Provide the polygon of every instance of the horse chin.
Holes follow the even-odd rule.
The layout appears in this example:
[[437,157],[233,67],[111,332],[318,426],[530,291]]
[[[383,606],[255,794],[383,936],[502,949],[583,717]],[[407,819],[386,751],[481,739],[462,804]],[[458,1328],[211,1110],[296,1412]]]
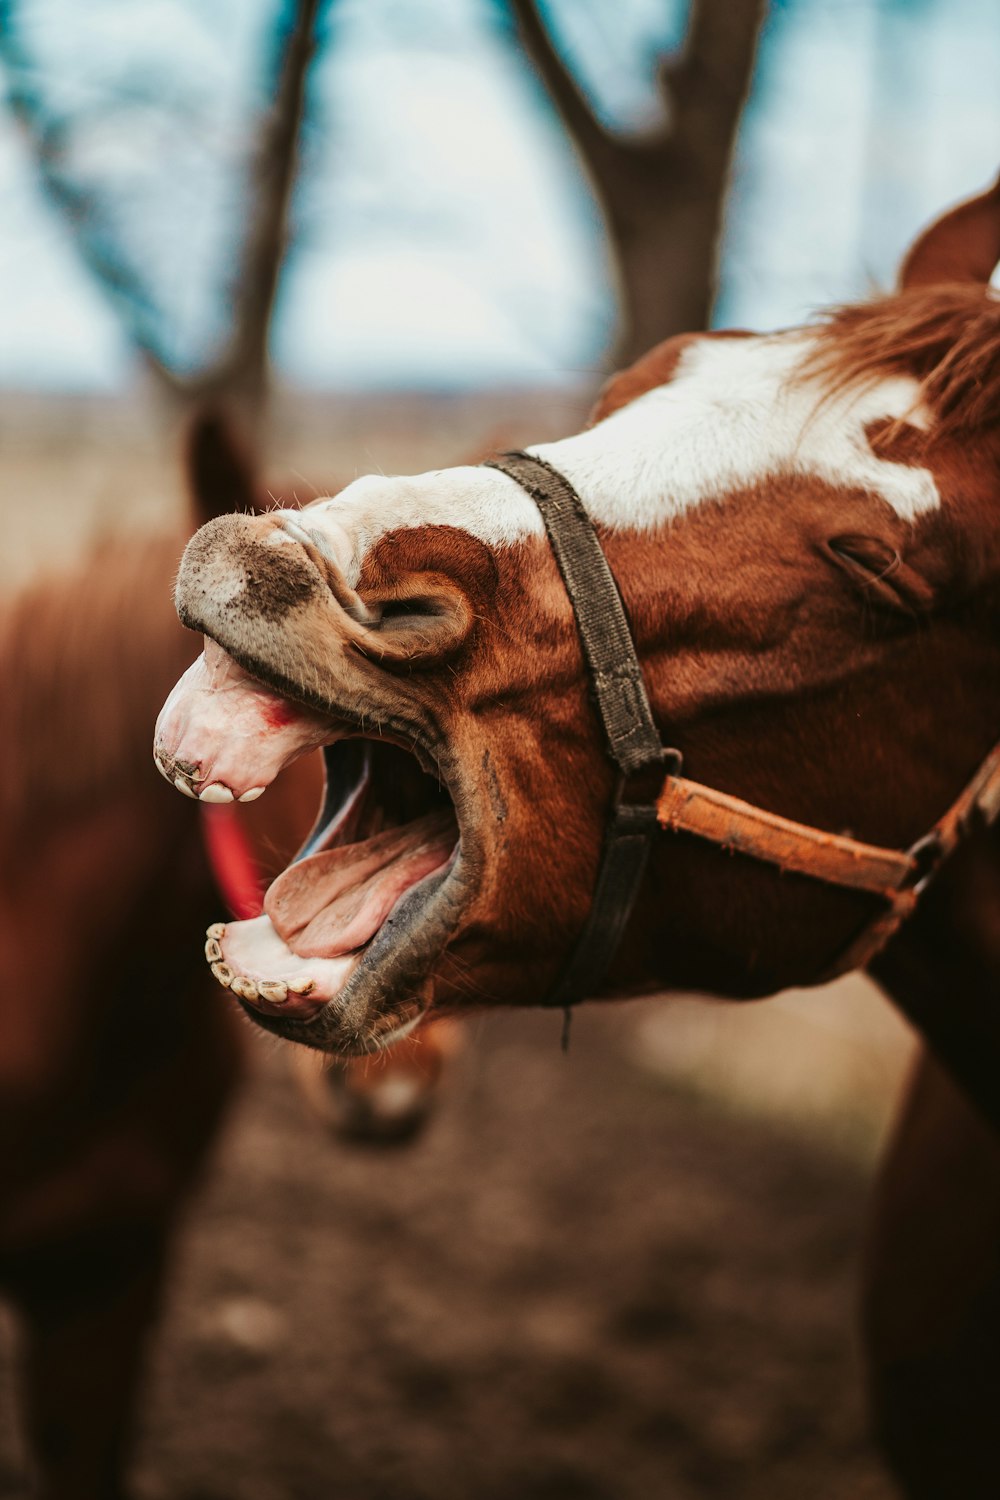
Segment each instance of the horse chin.
[[395,743],[349,736],[342,725],[325,747],[326,785],[317,823],[301,852],[267,890],[262,915],[245,921],[213,925],[207,936],[206,955],[214,974],[258,1025],[283,1037],[323,1051],[354,1055],[382,1050],[417,1026],[431,1003],[430,974],[467,904],[471,881],[454,802],[442,772],[423,770],[431,754]]

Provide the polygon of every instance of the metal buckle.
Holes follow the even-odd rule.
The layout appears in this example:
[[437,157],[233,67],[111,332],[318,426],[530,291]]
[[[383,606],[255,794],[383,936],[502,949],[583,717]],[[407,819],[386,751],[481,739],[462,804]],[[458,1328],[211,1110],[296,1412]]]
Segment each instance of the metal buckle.
[[920,895],[936,872],[944,856],[944,847],[940,836],[935,830],[914,843],[907,852],[913,864],[912,870],[900,887],[900,891],[912,891],[916,896]]
[[613,789],[607,825],[613,836],[648,836],[658,825],[657,803],[666,777],[680,774],[682,759],[680,751],[665,748],[661,760],[644,764],[631,772],[619,774]]
[[660,759],[648,762],[631,772],[619,772],[612,792],[611,811],[613,815],[621,808],[655,806],[666,778],[680,775],[683,764],[681,752],[672,748],[664,748]]

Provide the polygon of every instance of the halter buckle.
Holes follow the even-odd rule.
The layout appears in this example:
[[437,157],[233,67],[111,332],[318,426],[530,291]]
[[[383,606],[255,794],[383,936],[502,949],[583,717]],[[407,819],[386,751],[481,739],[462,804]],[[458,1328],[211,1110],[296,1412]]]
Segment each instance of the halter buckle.
[[899,889],[912,892],[916,896],[920,895],[936,872],[945,854],[945,848],[939,833],[933,830],[918,841],[907,851],[912,864],[911,871]]
[[680,750],[664,747],[658,759],[648,761],[629,772],[620,771],[613,787],[611,799],[611,817],[617,821],[620,810],[627,816],[629,809],[637,810],[652,808],[654,813],[666,779],[680,775],[683,767],[683,758]]

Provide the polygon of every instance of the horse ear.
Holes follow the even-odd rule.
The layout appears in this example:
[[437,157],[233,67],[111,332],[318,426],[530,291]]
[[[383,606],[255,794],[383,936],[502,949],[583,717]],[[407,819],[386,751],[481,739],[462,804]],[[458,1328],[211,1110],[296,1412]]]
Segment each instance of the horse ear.
[[901,289],[949,283],[988,283],[1000,258],[1000,177],[995,184],[984,193],[960,203],[932,223],[917,239],[903,260],[899,281]]
[[184,467],[196,525],[200,526],[221,515],[236,511],[249,512],[266,508],[261,502],[254,468],[247,449],[237,432],[233,419],[217,407],[204,407],[196,413],[187,432]]

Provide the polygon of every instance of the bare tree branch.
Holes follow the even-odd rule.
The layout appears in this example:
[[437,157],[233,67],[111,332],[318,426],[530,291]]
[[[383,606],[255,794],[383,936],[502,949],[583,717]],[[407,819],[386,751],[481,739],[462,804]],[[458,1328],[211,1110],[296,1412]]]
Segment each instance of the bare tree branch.
[[601,204],[619,272],[623,327],[614,358],[624,363],[673,333],[698,330],[707,324],[714,295],[716,255],[729,165],[743,103],[749,88],[766,0],[693,0],[684,50],[675,66],[662,59],[657,75],[667,110],[668,122],[654,131],[631,137],[605,131],[554,49],[535,0],[511,0],[522,43],[584,161]]
[[555,47],[534,0],[511,0],[511,7],[515,18],[519,40],[559,113],[567,130],[588,161],[614,151],[615,142],[595,116],[585,96]]
[[11,0],[0,2],[0,54],[6,66],[7,102],[31,147],[44,190],[73,228],[78,247],[88,267],[106,290],[130,330],[132,339],[155,366],[161,362],[156,312],[148,290],[95,228],[92,197],[61,169],[67,134],[66,121],[51,116],[39,90],[33,65],[20,46],[18,29],[13,21]]
[[190,375],[176,372],[161,312],[151,289],[101,222],[99,195],[78,183],[63,164],[71,124],[49,111],[31,59],[21,43],[14,0],[0,0],[0,59],[5,65],[8,102],[31,147],[44,190],[70,223],[82,257],[113,302],[146,365],[173,396],[188,401],[230,397],[252,407],[258,405],[266,389],[268,335],[276,291],[287,248],[289,203],[296,175],[309,68],[316,42],[318,16],[326,0],[285,0],[275,36],[270,109],[263,115],[248,177],[248,204],[229,293],[229,333],[222,352],[207,368]]
[[202,383],[203,391],[213,394],[237,391],[254,405],[261,399],[267,380],[267,347],[274,301],[288,242],[290,200],[297,173],[309,68],[315,48],[317,20],[324,0],[299,0],[290,9],[292,18],[279,44],[280,65],[277,74],[273,106],[263,123],[251,176],[251,199],[247,214],[247,227],[233,288],[232,335],[228,350]]

